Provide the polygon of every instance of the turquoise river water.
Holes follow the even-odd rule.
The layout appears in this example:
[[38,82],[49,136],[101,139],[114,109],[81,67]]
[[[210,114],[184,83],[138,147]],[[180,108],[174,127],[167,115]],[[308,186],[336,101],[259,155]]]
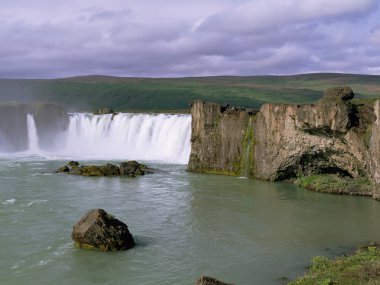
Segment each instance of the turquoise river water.
[[[292,279],[302,274],[314,255],[334,256],[352,251],[356,246],[380,239],[380,203],[366,198],[327,195],[310,192],[289,184],[271,183],[239,178],[187,173],[185,165],[163,164],[149,164],[157,169],[154,174],[136,178],[122,177],[91,178],[52,173],[67,161],[49,160],[38,157],[2,157],[0,161],[0,284],[82,284],[190,285],[203,274],[239,285],[266,284],[282,284],[286,278]],[[126,223],[135,238],[137,246],[129,251],[107,253],[74,248],[70,235],[73,225],[91,208],[102,208]]]

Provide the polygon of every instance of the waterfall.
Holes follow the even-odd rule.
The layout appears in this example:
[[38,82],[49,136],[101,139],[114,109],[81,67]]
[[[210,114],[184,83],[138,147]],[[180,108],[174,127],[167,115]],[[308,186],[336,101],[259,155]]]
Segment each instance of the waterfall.
[[63,150],[64,154],[74,155],[74,157],[86,157],[104,159],[128,159],[158,161],[186,164],[189,158],[190,152],[191,120],[191,115],[177,115],[159,114],[155,115],[147,114],[140,114],[120,113],[116,115],[94,115],[79,113],[70,115],[70,122],[66,138],[66,145]]
[[37,130],[34,118],[32,114],[27,114],[27,128],[28,144],[28,148],[29,152],[35,153],[39,152],[39,142]]
[[7,141],[18,141],[10,137],[9,129],[0,128],[0,150],[4,149],[7,153],[20,152],[27,150],[26,154],[36,154],[57,159],[94,160],[136,160],[155,161],[171,163],[186,164],[190,156],[191,116],[180,114],[176,115],[162,114],[143,114],[121,113],[114,115],[95,115],[83,113],[71,113],[69,117],[69,124],[67,129],[50,130],[48,134],[49,149],[45,148],[39,141],[39,128],[43,127],[43,122],[36,124],[35,119],[31,113],[26,115],[25,130],[17,129],[16,132],[23,141],[27,140],[26,148],[13,151],[6,151]]

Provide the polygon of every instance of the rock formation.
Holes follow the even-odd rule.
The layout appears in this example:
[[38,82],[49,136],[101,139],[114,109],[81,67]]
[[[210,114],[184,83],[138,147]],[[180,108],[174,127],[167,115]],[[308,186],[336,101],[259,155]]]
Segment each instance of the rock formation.
[[[329,174],[353,179],[366,178],[372,186],[372,195],[376,196],[380,183],[380,99],[373,104],[355,104],[350,101],[354,95],[352,89],[348,87],[340,87],[326,90],[322,99],[312,105],[264,104],[258,113],[242,109],[229,110],[223,106],[216,104],[197,101],[192,105],[192,147],[188,169],[197,172],[238,175],[244,175],[259,179],[275,181],[290,180],[316,174]],[[363,195],[368,195],[367,189]]]
[[246,141],[246,131],[247,125],[254,112],[243,109],[231,108],[217,104],[211,103],[207,103],[200,101],[195,101],[192,106],[192,138],[191,136],[192,147],[188,167],[190,171],[206,173],[217,173],[231,175],[236,175],[240,173],[242,164],[241,163],[245,151],[243,146]]
[[234,284],[226,283],[225,283],[214,278],[206,276],[202,276],[201,278],[196,281],[195,285],[232,285]]
[[105,165],[81,165],[75,161],[71,161],[64,166],[59,168],[55,173],[64,173],[80,175],[85,176],[109,176],[122,175],[135,176],[144,175],[153,172],[146,165],[138,163],[137,161],[133,161],[123,162],[119,166],[112,164],[108,163]]
[[136,161],[129,161],[127,162],[122,162],[119,167],[120,171],[120,175],[127,175],[131,176],[144,175],[150,172],[150,171],[146,165],[141,164]]
[[98,115],[111,114],[115,114],[114,110],[110,109],[111,108],[103,107],[105,108],[101,108],[93,112],[94,115]]
[[102,209],[95,209],[88,212],[78,223],[74,225],[71,237],[75,242],[76,247],[88,249],[98,249],[102,251],[109,251],[126,250],[134,247],[135,245],[133,238],[128,229],[127,225],[117,219]]

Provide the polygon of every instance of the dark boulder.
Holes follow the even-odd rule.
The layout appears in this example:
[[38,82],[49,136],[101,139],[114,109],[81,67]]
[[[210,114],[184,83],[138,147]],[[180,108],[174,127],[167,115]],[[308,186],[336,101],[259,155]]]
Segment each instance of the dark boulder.
[[56,172],[57,173],[65,173],[70,172],[70,168],[66,165],[64,166],[59,168]]
[[122,162],[120,165],[120,175],[129,175],[131,176],[144,175],[148,173],[149,173],[148,167],[146,165],[138,163],[137,161],[129,161],[127,162]]
[[352,89],[350,87],[346,86],[344,87],[342,87],[330,88],[326,90],[325,90],[324,94],[323,99],[332,100],[337,100],[346,101],[350,100],[354,98],[354,93]]
[[89,211],[78,223],[74,225],[71,237],[75,242],[76,247],[88,249],[98,249],[102,251],[109,251],[126,250],[134,247],[135,245],[132,235],[130,233],[126,224],[120,221],[102,209],[95,209]]
[[75,161],[71,161],[67,163],[67,166],[73,167],[74,166],[78,166],[79,164],[79,162]]
[[206,276],[202,276],[201,278],[196,281],[195,285],[232,285],[234,284],[226,283],[225,283],[214,278]]

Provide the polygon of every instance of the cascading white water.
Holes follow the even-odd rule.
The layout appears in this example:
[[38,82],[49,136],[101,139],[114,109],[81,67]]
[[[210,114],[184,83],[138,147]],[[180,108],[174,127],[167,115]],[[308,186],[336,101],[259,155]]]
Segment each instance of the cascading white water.
[[71,155],[75,157],[82,157],[102,159],[122,159],[151,160],[187,164],[190,153],[191,115],[174,115],[160,114],[156,115],[146,114],[138,114],[120,113],[116,115],[94,115],[78,113],[76,114],[71,114],[69,127],[67,132],[66,145],[62,154]]
[[[114,115],[95,115],[83,113],[74,113],[70,115],[68,130],[64,131],[61,129],[49,130],[48,137],[44,131],[45,147],[39,143],[38,131],[32,114],[27,114],[27,132],[25,136],[27,140],[27,155],[31,154],[53,158],[84,160],[135,160],[158,161],[172,163],[187,164],[190,155],[191,115],[145,114],[121,113]],[[46,149],[46,139],[48,143],[48,149]]]
[[28,142],[28,151],[34,153],[39,152],[39,142],[37,130],[34,118],[32,114],[27,114],[27,122]]

